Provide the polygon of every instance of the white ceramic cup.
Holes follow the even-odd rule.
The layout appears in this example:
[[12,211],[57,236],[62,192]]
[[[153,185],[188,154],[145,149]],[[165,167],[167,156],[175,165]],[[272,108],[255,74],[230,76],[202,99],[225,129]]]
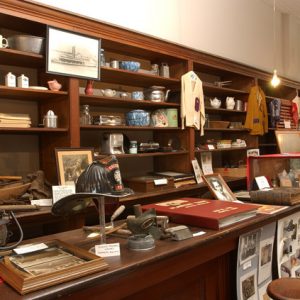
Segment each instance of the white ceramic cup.
[[0,48],[7,48],[8,46],[8,40],[1,35],[0,36]]

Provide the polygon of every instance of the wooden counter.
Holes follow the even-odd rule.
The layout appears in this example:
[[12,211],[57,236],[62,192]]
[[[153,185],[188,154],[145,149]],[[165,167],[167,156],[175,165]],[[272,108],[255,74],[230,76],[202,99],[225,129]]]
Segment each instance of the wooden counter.
[[[289,207],[289,208],[274,215],[259,215],[252,219],[234,225],[219,231],[206,230],[206,235],[178,242],[169,240],[157,241],[155,249],[142,252],[129,251],[126,246],[126,240],[115,237],[107,238],[107,243],[120,242],[121,248],[121,256],[106,259],[109,265],[109,270],[87,276],[59,285],[38,291],[22,296],[5,283],[0,284],[0,299],[18,300],[23,299],[85,299],[123,299],[206,299],[211,300],[218,299],[236,299],[235,285],[236,263],[236,253],[239,235],[267,224],[300,210],[300,206]],[[90,240],[81,229],[74,230],[43,237],[29,241],[44,241],[56,238],[88,249],[98,240]],[[193,232],[201,229],[193,228]]]

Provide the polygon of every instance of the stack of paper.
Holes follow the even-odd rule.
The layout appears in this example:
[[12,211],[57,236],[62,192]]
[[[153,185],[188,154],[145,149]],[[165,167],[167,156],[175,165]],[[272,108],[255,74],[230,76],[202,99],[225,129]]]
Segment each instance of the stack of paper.
[[27,114],[8,114],[0,113],[0,127],[16,127],[29,128],[31,125],[31,119],[29,115]]

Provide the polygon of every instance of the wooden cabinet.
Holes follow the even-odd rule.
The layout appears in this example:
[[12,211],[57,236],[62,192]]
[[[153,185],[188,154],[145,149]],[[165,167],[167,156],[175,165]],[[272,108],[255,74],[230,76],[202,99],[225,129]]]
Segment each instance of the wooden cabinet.
[[[269,74],[253,68],[154,38],[49,8],[36,4],[14,0],[0,0],[0,33],[6,37],[17,32],[45,37],[48,25],[65,30],[69,30],[101,39],[101,46],[104,50],[106,62],[130,60],[140,62],[142,69],[138,72],[115,69],[107,65],[101,67],[101,80],[93,83],[94,95],[85,95],[86,80],[47,74],[45,70],[46,62],[45,55],[30,54],[6,48],[0,48],[0,112],[28,112],[34,121],[32,128],[0,128],[0,145],[1,173],[8,175],[22,175],[42,169],[46,172],[46,176],[53,184],[57,183],[56,168],[54,153],[55,147],[94,147],[99,158],[104,154],[100,146],[104,133],[122,133],[129,140],[135,140],[139,142],[157,141],[161,146],[173,145],[176,151],[154,152],[133,154],[123,153],[117,155],[123,176],[127,177],[141,175],[155,171],[163,171],[192,172],[191,159],[199,158],[202,151],[211,151],[213,156],[213,167],[235,166],[245,163],[246,149],[257,148],[259,144],[268,152],[269,148],[265,147],[264,143],[274,144],[272,140],[264,141],[256,136],[251,136],[247,130],[240,128],[238,124],[245,124],[246,110],[227,110],[225,103],[227,97],[233,97],[245,105],[249,95],[250,88],[256,83],[261,84],[269,97],[277,96],[290,102],[299,84],[285,79],[281,88],[274,93],[267,86]],[[198,131],[193,128],[181,129],[180,118],[178,116],[178,127],[145,127],[120,125],[116,126],[102,125],[80,125],[80,107],[88,104],[93,115],[105,114],[109,115],[116,114],[123,116],[130,110],[141,109],[151,112],[160,109],[176,108],[180,117],[180,98],[181,76],[193,69],[203,82],[206,110],[209,121],[224,121],[235,125],[227,128],[205,127],[205,135],[201,137]],[[64,87],[58,92],[4,87],[4,75],[10,70],[18,75],[22,72],[30,74],[31,85],[46,86],[49,79],[56,78]],[[125,93],[147,89],[152,86],[162,86],[171,91],[171,97],[165,102],[153,102],[148,99],[140,100],[119,97],[119,93],[112,97],[105,96],[98,92],[102,89],[111,89]],[[199,147],[211,140],[232,140],[241,139],[246,141],[246,146],[210,150]],[[188,194],[197,194],[203,184],[156,193],[153,197],[171,197]],[[58,129],[49,129],[38,127],[46,113],[51,108],[58,116]],[[168,64],[170,74],[168,78],[150,73],[151,64]],[[217,109],[210,106],[210,99],[215,97],[221,100],[222,106]],[[140,194],[127,199],[135,200],[149,196]]]
[[[193,68],[203,82],[203,88],[205,99],[205,103],[206,123],[204,136],[200,136],[199,132],[195,132],[195,154],[199,161],[203,152],[212,152],[212,157],[213,169],[225,168],[237,168],[242,165],[246,165],[246,150],[257,146],[257,138],[249,135],[248,130],[243,127],[246,116],[246,107],[250,89],[254,83],[254,77],[244,72],[240,72],[231,67],[219,65],[207,62],[198,62],[193,63]],[[232,98],[236,104],[233,109],[227,108],[227,98]],[[220,101],[221,105],[218,109],[210,103],[217,99]],[[236,140],[243,140],[246,144],[237,144]],[[208,148],[209,145],[215,148]],[[239,107],[236,106],[239,101]]]

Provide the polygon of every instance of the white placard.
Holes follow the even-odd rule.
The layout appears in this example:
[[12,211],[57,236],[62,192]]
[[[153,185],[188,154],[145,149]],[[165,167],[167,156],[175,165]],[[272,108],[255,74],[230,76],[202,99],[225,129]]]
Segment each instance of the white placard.
[[43,243],[40,243],[36,244],[30,244],[18,247],[12,250],[16,253],[20,255],[20,254],[24,254],[33,252],[44,249],[48,248],[49,247],[45,244]]
[[244,263],[242,267],[244,271],[245,270],[249,268],[251,268],[252,264],[250,259],[248,262]]
[[154,185],[164,185],[168,183],[168,180],[166,178],[163,178],[159,179],[155,179],[154,181]]
[[75,185],[60,185],[58,186],[52,186],[53,199],[53,203],[57,202],[60,199],[64,197],[75,193]]
[[95,251],[97,256],[106,257],[116,256],[120,256],[120,244],[118,243],[114,243],[110,244],[105,244],[95,245]]
[[291,128],[291,121],[289,120],[284,120],[284,128],[289,129]]
[[268,181],[266,177],[264,176],[258,176],[254,178],[256,179],[255,180],[259,189],[259,190],[263,190],[270,189],[270,186]]
[[215,148],[215,146],[211,144],[209,144],[207,145],[209,150],[214,150]]
[[52,206],[53,203],[52,198],[47,199],[47,198],[45,199],[39,199],[35,200],[31,200],[30,199],[31,205],[46,206]]

